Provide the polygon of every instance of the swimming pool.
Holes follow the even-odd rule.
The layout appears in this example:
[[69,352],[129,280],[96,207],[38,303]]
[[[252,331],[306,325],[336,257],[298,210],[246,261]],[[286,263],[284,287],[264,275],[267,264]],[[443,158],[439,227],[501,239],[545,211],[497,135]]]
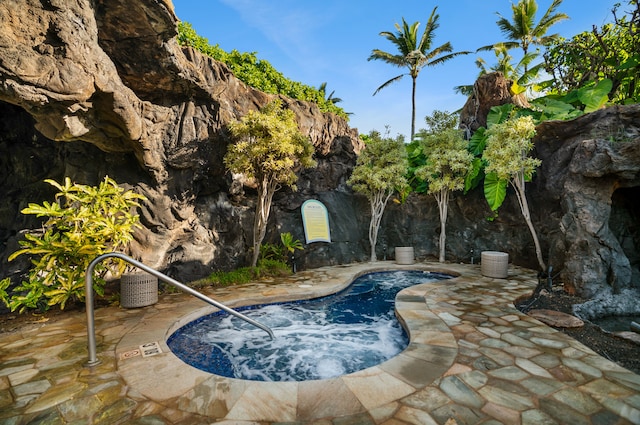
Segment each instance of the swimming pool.
[[226,377],[263,381],[298,381],[326,379],[358,371],[381,363],[396,355],[406,348],[408,339],[394,312],[394,298],[400,290],[414,285],[451,278],[445,274],[413,270],[368,273],[359,277],[346,289],[334,295],[311,300],[247,307],[238,310],[272,328],[277,338],[272,341],[264,337],[264,332],[221,311],[202,317],[178,329],[168,339],[167,344],[174,354],[186,363],[202,370]]

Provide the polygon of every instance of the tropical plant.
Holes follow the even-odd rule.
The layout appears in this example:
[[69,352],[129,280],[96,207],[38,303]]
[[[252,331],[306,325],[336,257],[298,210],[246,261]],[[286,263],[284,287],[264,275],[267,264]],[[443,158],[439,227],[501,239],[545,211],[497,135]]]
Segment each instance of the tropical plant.
[[260,247],[265,235],[273,194],[284,185],[296,190],[295,183],[297,179],[296,170],[301,167],[312,167],[316,164],[313,158],[314,148],[309,139],[300,132],[293,111],[283,108],[282,102],[277,99],[264,106],[260,111],[251,111],[240,120],[229,124],[229,129],[236,142],[228,147],[228,151],[224,158],[224,163],[231,172],[243,174],[248,178],[255,181],[258,196],[253,227],[253,253],[251,265],[255,267],[260,254]]
[[[563,0],[554,0],[540,20],[536,23],[536,16],[538,9],[538,5],[536,0],[519,0],[517,4],[512,3],[511,7],[512,11],[512,19],[511,21],[498,13],[499,18],[497,24],[503,34],[508,40],[483,47],[477,50],[493,50],[498,45],[502,45],[508,50],[515,48],[521,48],[524,57],[530,56],[530,46],[545,46],[561,37],[557,34],[547,34],[551,27],[557,23],[568,18],[567,14],[555,12],[561,4]],[[528,68],[528,63],[524,63],[524,72],[526,75]]]
[[268,61],[258,59],[256,52],[242,53],[234,49],[230,52],[225,51],[217,45],[210,45],[207,39],[198,35],[191,25],[186,22],[179,22],[178,27],[178,43],[183,46],[189,46],[214,59],[227,65],[238,79],[248,85],[266,93],[275,94],[281,94],[291,98],[316,103],[321,111],[334,113],[348,119],[349,114],[336,105],[338,98],[325,98],[325,93],[311,86],[291,80],[275,69]]
[[[55,202],[50,203],[46,201],[41,205],[31,203],[21,212],[46,218],[39,233],[26,233],[25,240],[20,242],[22,248],[9,256],[10,261],[21,255],[29,255],[34,266],[29,272],[29,278],[14,288],[10,296],[6,291],[9,282],[5,279],[0,287],[0,296],[12,311],[30,309],[47,310],[50,306],[59,305],[63,310],[68,301],[82,301],[85,297],[85,273],[90,263],[101,254],[124,249],[133,238],[133,230],[138,226],[139,216],[132,211],[144,197],[131,191],[126,191],[110,178],[106,177],[97,187],[75,184],[67,177],[62,185],[52,180],[44,180],[59,190],[55,197]],[[99,296],[104,294],[105,277],[107,273],[118,274],[125,270],[122,262],[106,260],[95,266],[94,289]]]
[[331,91],[327,96],[326,92],[327,88],[327,84],[328,83],[324,82],[318,87],[318,91],[323,95],[327,102],[330,102],[334,104],[342,102],[342,99],[334,96],[335,91]]
[[407,197],[410,192],[421,193],[426,193],[428,188],[427,181],[415,175],[415,171],[426,164],[426,157],[423,148],[423,139],[429,136],[441,133],[451,129],[452,130],[457,128],[459,124],[459,114],[440,110],[433,110],[431,115],[425,116],[424,120],[427,127],[419,130],[415,136],[413,141],[406,145],[408,160],[408,167],[407,176],[408,184],[407,189],[401,192],[401,201]]
[[464,189],[465,178],[471,167],[473,156],[467,149],[468,144],[460,130],[448,128],[426,136],[421,141],[426,161],[425,165],[416,170],[415,175],[428,182],[428,193],[434,195],[438,204],[441,227],[439,241],[439,262],[445,262],[446,235],[446,223],[448,212],[448,203],[451,192]]
[[371,250],[370,261],[376,261],[377,257],[375,251],[380,223],[388,200],[395,191],[406,186],[407,155],[404,143],[404,138],[400,135],[394,139],[387,136],[383,137],[376,131],[371,131],[366,146],[357,159],[356,165],[347,183],[357,192],[366,196],[370,202],[371,212],[369,231],[369,238]]
[[[486,163],[485,190],[485,196],[489,201],[490,208],[495,211],[502,203],[506,195],[506,188],[507,182],[514,188],[522,214],[534,241],[537,260],[542,271],[547,270],[543,259],[539,241],[534,227],[531,218],[525,191],[525,183],[531,180],[536,169],[540,164],[540,160],[527,156],[533,147],[532,139],[535,134],[535,125],[531,116],[523,116],[518,118],[513,118],[501,123],[495,124],[488,128],[486,132],[487,136],[486,145],[482,157]],[[502,185],[494,184],[494,181],[505,183]]]
[[288,258],[288,254],[293,254],[297,250],[304,250],[301,240],[295,239],[290,232],[280,233],[280,238],[281,244],[274,244],[266,243],[262,245],[260,258],[280,261],[287,264]]
[[436,30],[439,26],[439,16],[436,12],[437,8],[435,6],[428,20],[424,31],[420,37],[418,33],[420,22],[414,22],[411,26],[402,18],[402,25],[395,24],[396,32],[383,31],[378,34],[393,43],[397,49],[397,53],[391,53],[378,49],[373,50],[368,60],[379,60],[400,68],[409,68],[408,74],[401,74],[388,80],[376,89],[374,95],[384,88],[408,75],[412,77],[412,109],[410,142],[415,134],[416,88],[417,77],[422,69],[427,66],[434,66],[445,62],[455,57],[469,52],[450,53],[454,50],[451,43],[447,42],[432,50],[431,49]]
[[614,22],[606,24],[599,28],[594,26],[592,30],[578,34],[567,40],[555,40],[545,54],[545,70],[554,77],[549,81],[551,89],[557,94],[563,94],[607,79],[611,81],[611,89],[608,95],[610,102],[623,104],[628,103],[638,103],[640,98],[640,6],[637,0],[627,1],[631,9],[626,15],[618,16],[619,3],[613,9]]
[[[530,68],[527,68],[531,62],[538,57],[538,53],[529,53],[521,58],[515,65],[511,62],[515,59],[510,55],[508,50],[504,43],[498,43],[492,46],[497,62],[492,67],[487,67],[484,59],[478,58],[475,63],[480,70],[478,77],[493,72],[500,72],[509,80],[513,82],[510,90],[513,95],[517,95],[525,92],[528,88],[532,86],[540,71],[543,67],[543,63],[537,64]],[[474,85],[463,85],[454,87],[455,92],[468,96],[473,95]]]

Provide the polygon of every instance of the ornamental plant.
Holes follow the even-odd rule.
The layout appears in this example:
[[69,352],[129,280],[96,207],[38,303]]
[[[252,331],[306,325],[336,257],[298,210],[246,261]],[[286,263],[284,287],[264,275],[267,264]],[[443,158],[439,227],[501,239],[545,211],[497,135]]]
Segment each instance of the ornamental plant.
[[[21,255],[29,255],[33,266],[29,272],[28,278],[8,293],[10,278],[0,281],[0,297],[11,310],[37,309],[44,311],[55,305],[63,309],[69,301],[85,301],[85,273],[91,261],[102,254],[123,249],[132,241],[134,228],[139,227],[139,216],[132,211],[145,197],[130,191],[126,191],[108,176],[96,187],[73,183],[67,177],[62,185],[50,179],[44,180],[59,190],[52,204],[46,201],[41,205],[31,204],[20,212],[45,218],[41,231],[25,234],[25,240],[20,242],[22,248],[9,256],[9,262]],[[100,296],[104,295],[105,277],[109,272],[116,275],[124,271],[124,263],[117,260],[105,260],[95,267],[94,291]]]
[[546,270],[538,238],[531,219],[525,189],[525,183],[531,180],[536,168],[541,164],[541,160],[527,156],[533,147],[532,139],[535,134],[535,125],[531,116],[524,116],[517,118],[513,118],[501,123],[492,125],[486,132],[487,137],[486,144],[482,157],[486,163],[485,172],[485,196],[492,210],[496,211],[505,199],[507,183],[514,188],[523,217],[530,231],[534,241],[537,259],[541,270]]
[[425,135],[421,141],[422,150],[426,159],[425,164],[415,171],[415,176],[427,182],[428,186],[427,192],[435,197],[438,204],[441,228],[439,240],[439,262],[445,262],[446,226],[449,199],[451,191],[463,190],[465,185],[465,179],[471,168],[473,156],[467,149],[468,143],[464,139],[460,131],[453,128],[448,128],[437,133]]
[[296,190],[297,170],[303,167],[312,167],[316,165],[313,155],[315,151],[314,147],[307,136],[300,132],[293,110],[283,108],[281,100],[276,99],[268,104],[259,111],[251,111],[240,120],[229,124],[229,129],[236,142],[228,147],[228,151],[224,158],[224,163],[231,172],[243,174],[254,181],[257,189],[257,199],[253,229],[253,253],[251,266],[255,267],[259,258],[261,244],[265,236],[273,195],[284,185]]
[[369,238],[371,249],[370,261],[376,261],[376,254],[375,250],[380,223],[387,203],[392,194],[398,190],[404,189],[407,185],[406,175],[408,166],[406,150],[403,137],[398,135],[395,140],[389,137],[381,137],[379,132],[372,131],[366,139],[365,149],[361,153],[357,160],[356,165],[347,183],[352,186],[353,190],[364,195],[369,199],[371,210],[371,217],[369,229]]

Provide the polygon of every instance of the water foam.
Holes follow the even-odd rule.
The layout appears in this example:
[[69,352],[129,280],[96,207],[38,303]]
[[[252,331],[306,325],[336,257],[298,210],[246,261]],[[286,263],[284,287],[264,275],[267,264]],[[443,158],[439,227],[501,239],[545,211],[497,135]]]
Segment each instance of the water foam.
[[361,370],[385,361],[402,351],[408,343],[407,336],[395,317],[393,303],[396,293],[405,287],[448,277],[413,271],[374,273],[360,277],[348,288],[339,294],[315,300],[260,306],[242,312],[272,328],[276,336],[274,340],[266,339],[262,331],[234,317],[218,313],[198,320],[180,329],[170,337],[168,344],[177,356],[195,367],[224,376],[261,381],[292,381],[326,379]]

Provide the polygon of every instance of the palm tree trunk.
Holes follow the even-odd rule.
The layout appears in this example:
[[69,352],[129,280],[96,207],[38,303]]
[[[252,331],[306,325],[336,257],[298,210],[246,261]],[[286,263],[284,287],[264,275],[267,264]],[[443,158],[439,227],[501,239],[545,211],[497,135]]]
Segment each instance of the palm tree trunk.
[[409,142],[412,142],[415,134],[415,124],[416,104],[416,99],[415,101],[416,93],[416,88],[417,78],[416,76],[412,76],[412,106],[411,127],[411,131],[410,138]]

